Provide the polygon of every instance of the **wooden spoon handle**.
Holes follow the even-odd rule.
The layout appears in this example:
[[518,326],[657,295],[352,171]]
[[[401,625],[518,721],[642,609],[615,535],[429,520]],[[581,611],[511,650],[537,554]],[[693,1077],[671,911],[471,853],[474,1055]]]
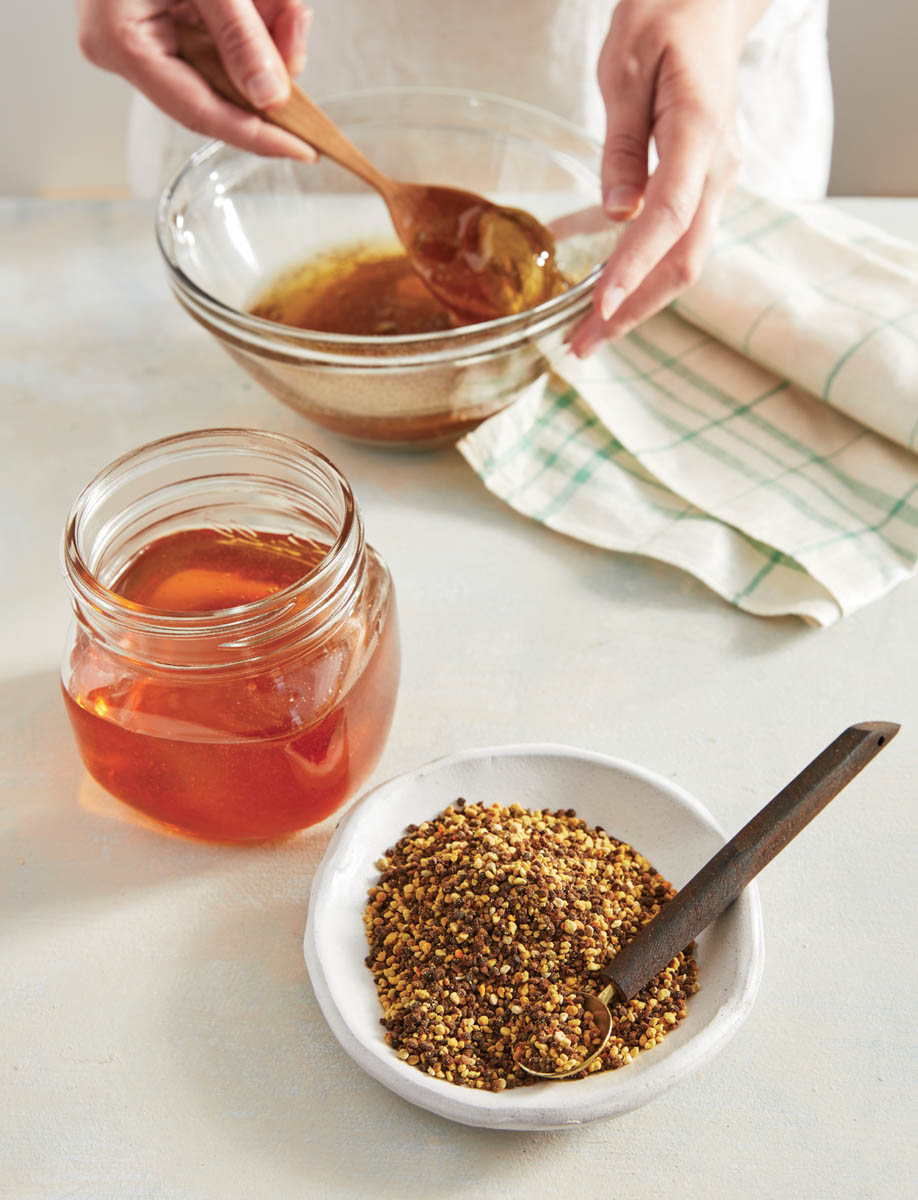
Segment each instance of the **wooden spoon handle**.
[[205,29],[176,21],[179,55],[197,70],[217,93],[238,107],[258,115],[291,133],[357,175],[385,195],[390,184],[388,178],[374,167],[342,132],[336,124],[292,82],[288,100],[282,104],[265,110],[256,109],[236,87],[227,75],[213,40]]
[[631,999],[730,904],[757,873],[780,852],[879,751],[900,730],[898,724],[882,722],[863,722],[846,729],[717,853],[599,973],[601,978],[615,987],[619,999]]

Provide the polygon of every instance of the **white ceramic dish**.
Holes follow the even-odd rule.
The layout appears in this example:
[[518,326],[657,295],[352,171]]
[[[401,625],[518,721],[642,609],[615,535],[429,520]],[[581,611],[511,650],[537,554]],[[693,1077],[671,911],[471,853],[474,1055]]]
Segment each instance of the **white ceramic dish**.
[[633,844],[664,876],[681,888],[726,839],[700,802],[664,778],[626,761],[564,746],[522,745],[468,751],[439,760],[376,787],[341,820],[313,881],[304,946],[307,965],[320,1006],[332,1030],[346,1051],[371,1075],[411,1103],[463,1124],[513,1130],[548,1129],[621,1115],[653,1099],[717,1053],[735,1033],[752,1007],[761,978],[764,956],[760,902],[754,883],[697,941],[700,991],[690,999],[687,1018],[662,1043],[624,1068],[577,1081],[544,1083],[494,1094],[437,1080],[400,1061],[384,1040],[375,985],[364,961],[367,951],[362,918],[368,889],[378,876],[375,860],[401,837],[407,824],[430,818],[459,797],[484,804],[516,802],[530,808],[574,808],[580,817]]

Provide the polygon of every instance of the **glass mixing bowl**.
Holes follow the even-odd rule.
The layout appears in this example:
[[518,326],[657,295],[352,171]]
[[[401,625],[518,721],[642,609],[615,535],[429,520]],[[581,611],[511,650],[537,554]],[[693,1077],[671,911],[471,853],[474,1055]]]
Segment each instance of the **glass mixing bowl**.
[[[605,249],[602,239],[575,237],[559,242],[559,263],[574,286],[536,308],[507,318],[438,333],[406,336],[352,336],[297,329],[251,316],[248,310],[280,274],[333,247],[395,240],[385,205],[368,187],[326,158],[314,165],[255,157],[217,142],[196,151],[164,191],[158,208],[157,235],[174,293],[185,309],[268,391],[315,422],[349,437],[377,443],[422,444],[454,438],[509,404],[522,388],[542,375],[570,329],[588,308]],[[507,99],[451,89],[410,88],[354,93],[325,101],[323,107],[373,163],[395,178],[463,187],[502,203],[524,206],[544,222],[598,203],[601,147],[583,131],[550,113]]]

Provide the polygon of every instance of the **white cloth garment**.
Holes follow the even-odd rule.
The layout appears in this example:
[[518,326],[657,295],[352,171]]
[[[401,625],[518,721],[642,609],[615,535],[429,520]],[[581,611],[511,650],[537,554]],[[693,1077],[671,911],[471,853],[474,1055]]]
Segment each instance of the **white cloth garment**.
[[[603,139],[604,111],[596,79],[596,65],[615,0],[464,0],[457,4],[433,4],[428,0],[313,0],[314,17],[309,46],[309,61],[299,81],[316,100],[342,92],[395,85],[433,85],[469,88],[513,97],[556,112]],[[832,132],[832,101],[826,45],[827,0],[774,0],[749,35],[739,72],[739,126],[743,147],[742,183],[761,193],[783,199],[814,199],[824,195],[828,177]],[[201,139],[177,127],[138,95],[132,102],[128,156],[130,185],[136,194],[155,195]]]

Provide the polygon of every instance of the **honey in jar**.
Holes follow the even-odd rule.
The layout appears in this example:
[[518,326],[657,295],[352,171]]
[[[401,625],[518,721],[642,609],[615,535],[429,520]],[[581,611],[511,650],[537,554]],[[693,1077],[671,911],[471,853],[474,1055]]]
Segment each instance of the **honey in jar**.
[[384,746],[394,706],[400,660],[391,580],[382,559],[364,542],[362,523],[347,482],[325,458],[299,443],[274,435],[228,430],[185,435],[148,446],[108,468],[79,497],[67,529],[64,558],[73,590],[75,619],[63,675],[64,696],[81,755],[91,775],[113,795],[175,830],[215,840],[236,841],[276,837],[315,823],[336,810],[370,774]]

